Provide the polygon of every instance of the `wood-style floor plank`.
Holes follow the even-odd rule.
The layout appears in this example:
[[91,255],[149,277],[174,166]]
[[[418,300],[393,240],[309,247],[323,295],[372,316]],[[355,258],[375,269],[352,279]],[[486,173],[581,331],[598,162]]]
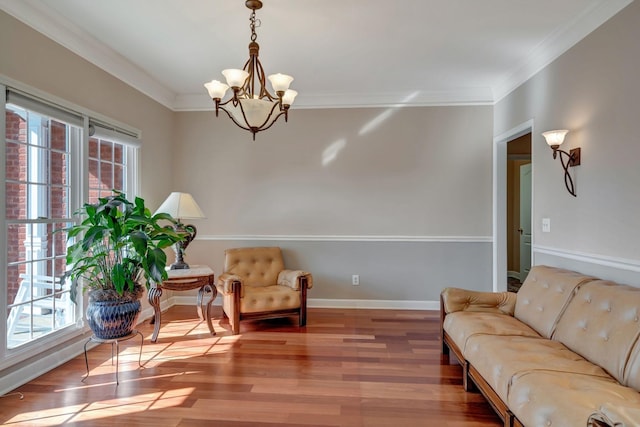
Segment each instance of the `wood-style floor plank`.
[[220,307],[214,307],[216,336],[209,335],[206,323],[198,320],[193,306],[177,306],[162,314],[163,322],[157,343],[149,342],[154,327],[145,322],[138,327],[145,337],[142,352],[142,367],[138,367],[139,337],[120,343],[119,386],[115,382],[115,368],[108,343],[89,350],[90,376],[82,383],[85,372],[84,355],[80,356],[17,389],[25,395],[23,401],[11,396],[0,399],[0,422],[9,426],[48,426],[64,424],[83,426],[172,426],[179,427],[212,426],[229,427],[316,426],[433,426],[459,427],[500,426],[501,422],[480,394],[463,392],[461,366],[440,356],[439,313],[431,311],[309,309],[307,327],[298,329],[296,318],[241,323],[241,335],[233,336],[227,321],[222,319]]

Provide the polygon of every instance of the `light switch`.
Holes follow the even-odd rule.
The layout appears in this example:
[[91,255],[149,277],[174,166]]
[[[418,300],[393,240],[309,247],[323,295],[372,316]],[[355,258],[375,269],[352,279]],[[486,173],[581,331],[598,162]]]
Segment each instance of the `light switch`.
[[542,232],[549,233],[550,231],[550,218],[543,218],[542,221]]

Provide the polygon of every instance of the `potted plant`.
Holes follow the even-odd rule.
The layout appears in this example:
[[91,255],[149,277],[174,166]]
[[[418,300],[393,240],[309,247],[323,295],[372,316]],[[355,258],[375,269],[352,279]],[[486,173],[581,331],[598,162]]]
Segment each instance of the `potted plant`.
[[[82,222],[65,229],[69,241],[76,240],[67,249],[66,259],[67,270],[64,276],[72,280],[71,299],[76,302],[78,283],[89,294],[89,304],[87,310],[87,320],[95,336],[102,339],[112,339],[126,336],[132,332],[140,312],[140,301],[145,285],[148,289],[153,282],[159,283],[167,278],[166,266],[166,255],[164,249],[183,239],[171,226],[177,221],[167,213],[151,214],[142,198],[136,197],[134,202],[128,201],[123,193],[115,191],[113,195],[99,199],[95,204],[85,204],[75,214],[84,216]],[[161,225],[162,220],[172,224]]]

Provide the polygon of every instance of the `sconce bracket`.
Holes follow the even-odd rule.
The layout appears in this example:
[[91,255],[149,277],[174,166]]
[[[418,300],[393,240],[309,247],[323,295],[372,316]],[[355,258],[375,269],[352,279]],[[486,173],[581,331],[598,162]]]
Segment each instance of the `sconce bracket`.
[[570,167],[577,166],[581,164],[581,149],[579,148],[575,148],[570,150],[570,158],[569,165]]

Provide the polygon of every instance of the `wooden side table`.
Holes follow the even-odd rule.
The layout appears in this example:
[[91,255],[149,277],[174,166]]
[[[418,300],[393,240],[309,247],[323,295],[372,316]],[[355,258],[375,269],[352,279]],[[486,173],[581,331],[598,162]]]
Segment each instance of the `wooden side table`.
[[[213,336],[216,334],[211,321],[212,314],[211,305],[217,295],[217,290],[214,285],[214,272],[207,266],[193,266],[189,269],[168,270],[168,279],[161,284],[153,284],[148,291],[148,299],[150,304],[154,309],[155,314],[151,321],[154,325],[154,331],[152,335],[151,342],[156,342],[160,328],[161,322],[160,298],[164,289],[175,291],[182,291],[198,289],[197,302],[197,312],[200,320],[206,320],[209,330]],[[206,303],[205,308],[204,295],[205,293],[209,294],[209,298]]]

